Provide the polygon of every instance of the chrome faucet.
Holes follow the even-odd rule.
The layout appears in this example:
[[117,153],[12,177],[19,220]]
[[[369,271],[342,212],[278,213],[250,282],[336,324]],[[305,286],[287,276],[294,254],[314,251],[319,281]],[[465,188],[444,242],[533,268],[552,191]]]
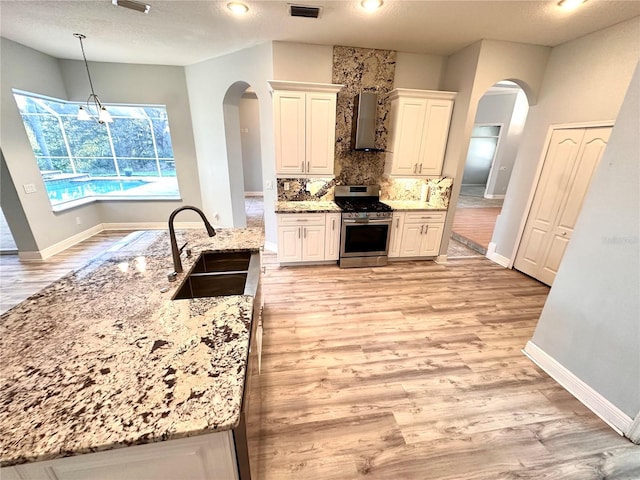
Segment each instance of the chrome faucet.
[[168,222],[172,254],[174,267],[174,271],[180,274],[183,270],[180,255],[182,248],[178,248],[174,226],[174,217],[180,212],[184,210],[192,210],[199,214],[203,221],[209,236],[210,237],[216,236],[216,232],[202,211],[196,207],[187,205],[175,209],[170,215]]

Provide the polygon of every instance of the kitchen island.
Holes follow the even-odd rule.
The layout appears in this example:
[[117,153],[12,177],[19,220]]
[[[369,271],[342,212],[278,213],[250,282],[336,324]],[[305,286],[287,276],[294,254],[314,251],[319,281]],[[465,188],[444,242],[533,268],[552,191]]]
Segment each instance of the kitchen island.
[[[55,464],[57,478],[104,478],[100,471],[64,476],[66,457],[95,452],[78,458],[104,455],[96,460],[108,465],[109,459],[103,456],[131,446],[161,442],[163,448],[175,441],[184,452],[204,452],[202,444],[186,445],[192,436],[214,441],[219,452],[235,455],[236,430],[244,425],[242,410],[249,367],[248,362],[255,298],[247,295],[171,300],[201,252],[258,251],[264,242],[261,229],[219,229],[213,238],[198,230],[178,231],[178,245],[187,242],[194,255],[183,259],[184,270],[173,283],[168,281],[168,273],[174,270],[167,231],[134,232],[100,256],[43,289],[0,317],[0,363],[3,369],[0,390],[0,464],[3,478],[39,478],[36,466]],[[228,463],[213,471],[220,478],[237,478],[236,464]],[[152,459],[158,466],[163,462],[149,450],[155,445],[142,445],[143,454],[132,463],[145,464],[140,458]],[[183,478],[197,478],[197,471],[180,470]],[[140,470],[125,470],[132,474],[139,471],[154,475],[147,465]],[[201,455],[204,463],[211,463],[210,451]],[[160,457],[170,458],[165,447]]]

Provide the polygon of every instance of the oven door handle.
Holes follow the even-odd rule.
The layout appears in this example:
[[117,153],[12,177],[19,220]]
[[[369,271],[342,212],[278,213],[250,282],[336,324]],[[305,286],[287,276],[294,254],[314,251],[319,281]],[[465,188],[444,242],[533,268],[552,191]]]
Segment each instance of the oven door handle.
[[384,223],[391,224],[391,218],[384,218],[382,219],[343,219],[343,223],[357,223],[361,224],[374,223]]

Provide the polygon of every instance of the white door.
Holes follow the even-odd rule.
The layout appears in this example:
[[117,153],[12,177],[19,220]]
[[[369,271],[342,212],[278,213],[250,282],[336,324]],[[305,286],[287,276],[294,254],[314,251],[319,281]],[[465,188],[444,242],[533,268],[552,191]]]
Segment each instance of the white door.
[[276,158],[276,174],[298,174],[304,172],[305,150],[305,92],[274,91],[273,95],[274,105],[274,126]]
[[298,262],[302,260],[302,251],[301,247],[302,243],[301,237],[302,227],[296,226],[280,226],[278,229],[278,262]]
[[341,213],[326,213],[325,234],[325,260],[338,260],[339,255],[341,220]]
[[420,149],[420,159],[417,173],[421,175],[440,175],[442,172],[442,168],[449,130],[453,102],[449,100],[429,100],[425,119],[424,132]]
[[553,132],[550,144],[545,158],[542,172],[514,264],[515,268],[539,280],[548,285],[552,284],[568,244],[593,173],[606,147],[611,129],[610,127],[582,129],[559,129]]
[[319,93],[307,92],[306,97],[306,161],[305,172],[309,174],[333,174],[334,166],[336,100],[336,95],[331,93]]
[[302,227],[301,226],[303,239],[302,246],[302,261],[324,261],[325,253],[324,247],[325,237],[325,226],[306,226]]
[[398,119],[396,123],[396,128],[393,146],[393,159],[392,174],[397,175],[417,175],[420,161],[420,152],[421,142],[425,126],[425,118],[427,106],[427,99],[420,99],[405,98],[399,99],[398,110]]

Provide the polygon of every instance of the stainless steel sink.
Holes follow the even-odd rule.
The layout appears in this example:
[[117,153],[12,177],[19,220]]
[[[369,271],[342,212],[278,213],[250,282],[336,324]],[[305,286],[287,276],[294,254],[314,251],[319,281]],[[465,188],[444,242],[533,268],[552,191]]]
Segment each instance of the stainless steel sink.
[[201,255],[182,284],[174,295],[173,299],[183,299],[235,295],[250,295],[255,296],[259,278],[259,253],[253,253],[249,250],[239,252],[225,252],[205,253]]

